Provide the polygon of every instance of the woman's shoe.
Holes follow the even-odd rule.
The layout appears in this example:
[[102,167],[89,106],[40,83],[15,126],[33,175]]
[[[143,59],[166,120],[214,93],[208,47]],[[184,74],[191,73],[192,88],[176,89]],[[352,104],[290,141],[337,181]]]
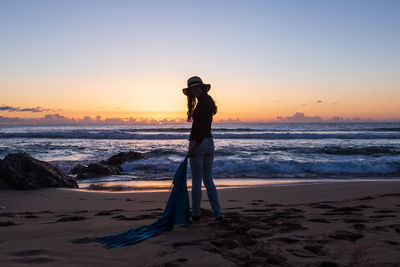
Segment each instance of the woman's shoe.
[[194,216],[192,215],[191,217],[193,222],[197,223],[200,222],[200,216]]

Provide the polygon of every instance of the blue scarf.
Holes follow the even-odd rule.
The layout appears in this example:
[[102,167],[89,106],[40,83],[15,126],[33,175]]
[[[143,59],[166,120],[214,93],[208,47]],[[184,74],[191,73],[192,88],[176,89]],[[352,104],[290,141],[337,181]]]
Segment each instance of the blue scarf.
[[134,228],[121,233],[102,237],[96,238],[97,241],[102,243],[104,247],[109,248],[119,247],[134,244],[157,235],[165,231],[173,230],[174,225],[180,224],[184,226],[191,224],[190,217],[190,208],[186,181],[187,179],[187,157],[185,157],[175,174],[173,181],[173,187],[163,213],[159,219],[153,223],[149,225],[142,226],[138,228]]

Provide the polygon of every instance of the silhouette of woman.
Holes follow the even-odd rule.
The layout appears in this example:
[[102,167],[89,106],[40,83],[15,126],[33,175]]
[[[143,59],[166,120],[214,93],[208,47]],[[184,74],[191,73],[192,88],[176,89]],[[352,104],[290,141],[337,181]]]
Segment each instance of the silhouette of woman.
[[212,208],[214,217],[218,220],[223,219],[221,212],[217,191],[212,178],[212,168],[214,156],[214,143],[211,131],[212,117],[217,113],[217,108],[213,99],[208,93],[211,86],[210,84],[204,84],[199,76],[193,76],[187,80],[188,87],[182,90],[187,97],[187,104],[188,108],[187,115],[187,121],[192,122],[192,126],[189,141],[189,147],[188,156],[190,160],[190,164],[192,176],[192,221],[199,222],[201,214],[200,204],[202,196],[201,187],[203,181],[206,188],[208,197]]

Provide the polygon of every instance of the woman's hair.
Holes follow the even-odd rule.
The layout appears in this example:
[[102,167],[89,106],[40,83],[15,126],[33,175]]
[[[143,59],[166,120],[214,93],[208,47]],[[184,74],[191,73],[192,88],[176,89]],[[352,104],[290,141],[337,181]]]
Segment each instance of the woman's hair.
[[[190,94],[188,94],[187,97],[187,105],[188,109],[187,114],[187,121],[190,122],[191,122],[193,118],[193,114],[196,104],[197,104],[196,97],[195,97]],[[206,95],[206,101],[208,102],[208,106],[210,109],[212,115],[215,115],[217,112],[217,107],[212,97],[205,92],[202,93]]]

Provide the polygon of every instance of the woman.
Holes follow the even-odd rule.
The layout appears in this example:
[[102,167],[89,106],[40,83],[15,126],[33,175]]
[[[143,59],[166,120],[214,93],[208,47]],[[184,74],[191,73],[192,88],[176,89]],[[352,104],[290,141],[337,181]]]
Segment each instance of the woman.
[[187,80],[188,88],[183,89],[183,93],[187,96],[188,103],[187,104],[188,108],[187,117],[188,122],[193,121],[189,141],[189,147],[188,156],[190,159],[190,164],[192,176],[192,221],[199,222],[201,213],[200,206],[202,194],[201,189],[203,179],[214,216],[217,220],[221,220],[222,216],[217,191],[212,178],[212,167],[214,155],[214,144],[211,129],[212,117],[217,113],[217,108],[213,99],[208,93],[211,84],[204,84],[199,77],[194,76]]

